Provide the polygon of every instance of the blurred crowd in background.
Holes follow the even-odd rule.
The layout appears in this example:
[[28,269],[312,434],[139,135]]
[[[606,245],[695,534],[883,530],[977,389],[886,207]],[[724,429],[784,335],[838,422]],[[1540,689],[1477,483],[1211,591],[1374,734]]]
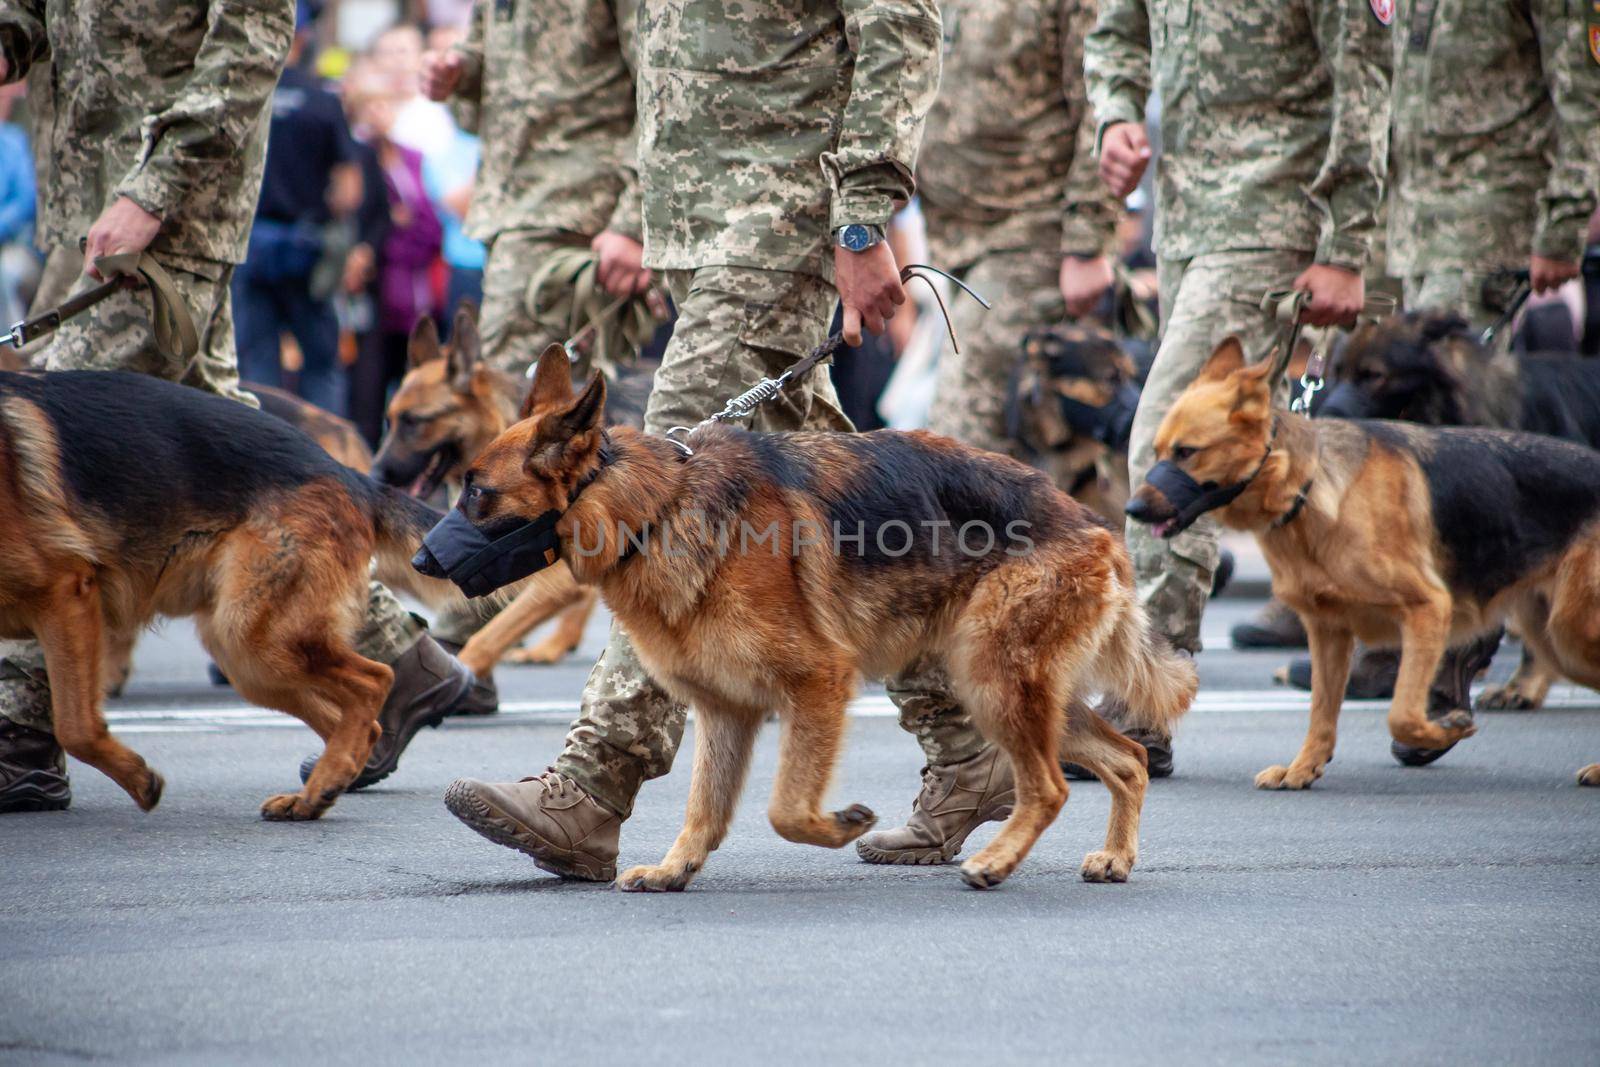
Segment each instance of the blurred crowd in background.
[[[419,75],[426,50],[447,48],[464,35],[472,0],[300,0],[295,44],[273,102],[267,166],[246,263],[235,273],[233,311],[242,377],[249,382],[281,386],[334,413],[351,418],[372,443],[381,437],[386,398],[405,371],[407,335],[418,316],[433,316],[444,336],[461,301],[480,301],[484,247],[461,230],[479,159],[478,137],[459,129],[448,107],[422,96]],[[26,91],[21,84],[0,87],[0,319],[5,325],[23,318],[42,260],[31,242],[36,190],[28,136]],[[890,332],[838,357],[833,373],[846,411],[861,429],[914,424],[925,405],[915,402],[898,417],[879,404],[900,355],[915,342],[917,317],[903,314],[892,321]],[[1597,216],[1584,278],[1529,308],[1515,344],[1524,350],[1600,353],[1600,223]],[[1131,196],[1120,251],[1132,295],[1154,306],[1155,288],[1145,188]],[[926,254],[915,202],[896,221],[891,237],[900,263],[924,261]]]

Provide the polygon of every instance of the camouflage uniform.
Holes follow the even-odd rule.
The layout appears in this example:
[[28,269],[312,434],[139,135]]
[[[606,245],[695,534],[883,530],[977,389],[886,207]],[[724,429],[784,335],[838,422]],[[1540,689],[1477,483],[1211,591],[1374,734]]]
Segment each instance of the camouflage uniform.
[[[1006,407],[1026,331],[1063,320],[1066,312],[1058,281],[1063,255],[1095,256],[1112,250],[1120,205],[1099,180],[1094,155],[1094,123],[1089,116],[1082,71],[1083,40],[1095,21],[1095,0],[957,0],[944,4],[944,81],[953,90],[940,95],[930,113],[917,178],[933,263],[956,274],[994,304],[987,313],[974,300],[956,299],[950,311],[962,351],[941,357],[929,421],[931,430],[990,451],[1015,454],[1007,430]],[[925,668],[890,682],[889,693],[900,709],[901,725],[917,736],[931,766],[961,762],[983,749],[983,742],[960,707],[943,695],[949,687],[937,668]]]
[[[933,0],[646,0],[641,11],[639,151],[647,266],[663,271],[680,315],[646,410],[646,430],[696,423],[737,392],[795,361],[824,338],[833,307],[831,230],[848,223],[883,224],[912,193],[911,173],[925,116],[938,86],[939,16]],[[684,713],[644,673],[624,633],[616,628],[583,693],[582,711],[555,766],[606,807],[626,817],[641,783],[669,770],[683,731]],[[849,429],[825,370],[758,409],[752,424],[762,430]]]
[[[1164,333],[1131,430],[1130,477],[1137,485],[1153,462],[1153,439],[1160,420],[1225,334],[1235,333],[1258,355],[1276,335],[1274,324],[1251,300],[1266,289],[1285,288],[1312,263],[1364,270],[1382,194],[1389,112],[1390,31],[1377,14],[1384,0],[1242,0],[1229,6],[1185,0],[1101,0],[1100,20],[1086,43],[1086,76],[1100,131],[1114,122],[1141,122],[1152,85],[1161,97],[1163,154],[1158,162],[1155,242]],[[1158,628],[1180,649],[1200,650],[1199,624],[1218,557],[1216,523],[1204,518],[1178,537],[1163,542],[1132,522],[1126,530],[1142,600]]]
[[[122,290],[64,326],[34,360],[48,369],[131,370],[178,381],[254,404],[239,390],[228,293],[233,265],[242,259],[264,167],[268,105],[292,37],[295,10],[291,0],[110,0],[70,3],[65,0],[0,0],[0,44],[11,81],[26,77],[33,62],[51,60],[54,77],[30,80],[30,103],[38,108],[41,201],[37,241],[52,250],[52,275],[77,274],[74,291],[94,284],[71,259],[80,239],[106,206],[123,195],[164,221],[148,251],[166,268],[197,322],[200,354],[187,369],[157,352],[151,335],[148,297],[143,290]],[[25,726],[49,730],[50,705],[42,652],[34,642],[0,642],[0,713]],[[357,649],[369,657],[390,663],[415,642],[421,625],[375,582]]]
[[1527,0],[1498,4],[1445,0],[1409,0],[1401,5],[1394,50],[1393,194],[1389,234],[1393,272],[1404,280],[1406,305],[1456,310],[1478,328],[1495,319],[1499,309],[1484,300],[1484,281],[1494,271],[1526,267],[1531,253],[1576,262],[1583,256],[1585,228],[1600,186],[1600,8],[1590,0]]
[[548,344],[567,341],[564,323],[540,323],[525,306],[527,283],[538,263],[556,249],[588,246],[594,236],[607,229],[639,241],[642,229],[633,148],[635,93],[633,63],[637,0],[557,0],[553,2],[477,0],[466,40],[456,48],[465,59],[453,106],[459,123],[482,138],[483,155],[464,227],[469,235],[488,244],[480,325],[485,359],[499,369],[521,374]]

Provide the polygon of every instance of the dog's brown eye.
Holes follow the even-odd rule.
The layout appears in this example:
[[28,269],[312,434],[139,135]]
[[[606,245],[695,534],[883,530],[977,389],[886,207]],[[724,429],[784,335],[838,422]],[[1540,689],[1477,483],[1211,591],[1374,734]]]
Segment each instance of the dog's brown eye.
[[1174,462],[1183,462],[1193,457],[1199,451],[1194,446],[1174,446],[1171,451]]

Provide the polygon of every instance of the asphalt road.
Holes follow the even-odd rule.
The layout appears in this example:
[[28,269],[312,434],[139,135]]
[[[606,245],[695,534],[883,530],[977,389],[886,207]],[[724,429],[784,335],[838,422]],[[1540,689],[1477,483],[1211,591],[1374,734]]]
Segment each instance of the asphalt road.
[[[1304,699],[1266,681],[1280,654],[1204,653],[1204,697],[1178,734],[1178,777],[1151,787],[1139,864],[1128,885],[1087,885],[1076,876],[1082,855],[1101,843],[1108,804],[1099,784],[1074,784],[1067,809],[1014,878],[993,892],[967,890],[953,868],[880,868],[779,840],[763,819],[776,745],[766,734],[733,835],[686,894],[644,897],[558,881],[459,826],[440,801],[453,777],[513,778],[541,770],[557,751],[601,630],[593,627],[583,653],[561,667],[501,672],[507,711],[495,721],[455,722],[419,737],[393,779],[343,800],[318,824],[264,824],[255,814],[262,798],[290,786],[313,735],[288,719],[244,708],[204,682],[204,661],[182,624],[143,645],[129,696],[112,707],[113,728],[168,776],[161,808],[144,816],[106,779],[77,765],[70,812],[0,817],[0,1063],[134,1062],[702,1062],[933,1061],[1593,1063],[1600,1059],[1600,791],[1575,788],[1575,769],[1600,757],[1600,696],[1563,686],[1552,710],[1480,717],[1480,733],[1430,769],[1401,769],[1389,757],[1381,709],[1367,703],[1346,709],[1337,760],[1313,790],[1297,795],[1254,792],[1254,771],[1292,756],[1305,729]],[[906,816],[918,783],[919,753],[872,690],[859,702],[834,799],[871,805],[887,824]],[[655,861],[674,837],[687,791],[688,762],[644,791],[623,839],[623,863]],[[1253,601],[1222,600],[1207,618],[1212,648]]]

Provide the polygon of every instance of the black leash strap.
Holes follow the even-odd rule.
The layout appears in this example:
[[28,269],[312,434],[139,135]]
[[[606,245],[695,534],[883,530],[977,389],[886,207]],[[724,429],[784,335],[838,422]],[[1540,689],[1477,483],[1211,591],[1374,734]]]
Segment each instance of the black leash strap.
[[[694,427],[672,426],[664,435],[686,458],[693,455],[692,448],[678,436],[687,437],[707,426],[721,422],[741,421],[749,416],[762,404],[774,399],[793,381],[802,377],[837,352],[844,342],[842,333],[833,333],[804,357],[784,370],[776,379],[764,378],[754,386],[728,401],[721,410],[704,419]],[[902,284],[914,279],[920,279],[932,289],[947,328],[953,348],[960,352],[947,308],[929,273],[945,277],[986,309],[992,307],[989,302],[963,282],[938,268],[923,264],[910,264],[900,271]]]
[[66,321],[94,306],[125,286],[143,284],[150,293],[153,333],[157,348],[187,365],[198,353],[199,339],[195,323],[172,279],[161,265],[147,253],[130,252],[99,256],[94,264],[108,280],[70,298],[52,310],[13,325],[3,339],[19,349],[31,342],[54,332]]
[[1526,271],[1516,272],[1517,282],[1502,314],[1479,335],[1479,344],[1486,348],[1490,347],[1499,333],[1513,321],[1532,294],[1531,281]]
[[[1302,327],[1301,314],[1309,294],[1298,290],[1270,290],[1258,296],[1241,294],[1239,298],[1258,304],[1262,311],[1273,316],[1281,331],[1278,346],[1269,353],[1273,361],[1268,380],[1275,382],[1283,376],[1296,348]],[[1323,386],[1335,336],[1333,329],[1325,329],[1312,349],[1300,379],[1301,393],[1291,401],[1291,411],[1300,414],[1309,414],[1313,397]],[[1382,317],[1393,313],[1396,306],[1392,297],[1381,293],[1370,293],[1366,297],[1361,314],[1365,316]]]

